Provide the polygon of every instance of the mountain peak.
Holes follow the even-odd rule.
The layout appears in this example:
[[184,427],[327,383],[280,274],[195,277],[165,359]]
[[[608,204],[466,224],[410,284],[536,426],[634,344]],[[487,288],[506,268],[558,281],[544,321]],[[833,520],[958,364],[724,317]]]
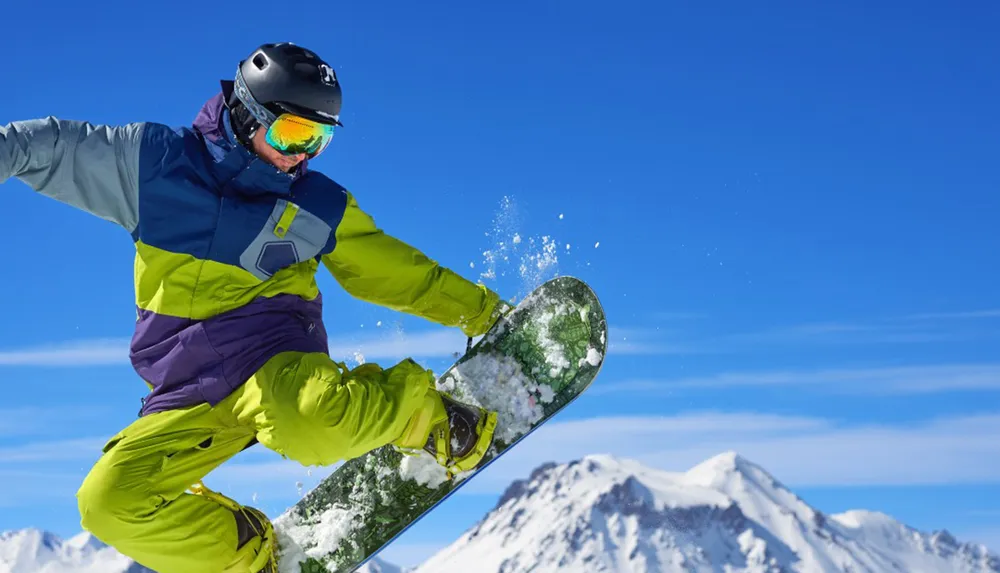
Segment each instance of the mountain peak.
[[501,496],[495,508],[501,507],[514,499],[530,496],[548,487],[555,488],[556,491],[566,488],[572,488],[573,484],[585,480],[593,487],[597,484],[609,484],[617,478],[631,474],[639,466],[629,460],[623,460],[607,454],[590,454],[578,459],[561,464],[549,461],[533,469],[527,478],[513,481]]
[[128,558],[102,543],[89,533],[83,532],[65,541],[55,534],[36,528],[27,528],[19,530],[0,532],[0,571],[14,573],[23,573],[43,571],[52,573],[61,572],[144,573],[153,573],[148,569],[137,564]]
[[71,547],[82,551],[95,550],[99,550],[108,546],[92,535],[91,533],[84,531],[65,541],[64,546]]
[[30,527],[18,530],[0,532],[0,542],[9,542],[17,540],[22,544],[29,543],[36,545],[38,547],[54,550],[62,545],[62,539],[55,535],[47,531]]
[[589,455],[568,463],[539,465],[527,478],[514,483],[493,510],[458,540],[419,567],[417,572],[456,573],[472,570],[534,571],[595,570],[649,572],[653,571],[712,570],[724,566],[734,571],[753,572],[891,570],[962,573],[1000,573],[1000,561],[983,547],[962,544],[947,532],[925,533],[908,527],[878,512],[853,511],[828,518],[794,494],[761,467],[733,451],[725,451],[681,473],[658,470],[630,459],[604,455]]
[[685,474],[694,483],[701,483],[709,485],[722,478],[727,478],[735,474],[741,474],[753,477],[764,475],[770,477],[764,469],[751,462],[732,449],[714,456],[689,469]]

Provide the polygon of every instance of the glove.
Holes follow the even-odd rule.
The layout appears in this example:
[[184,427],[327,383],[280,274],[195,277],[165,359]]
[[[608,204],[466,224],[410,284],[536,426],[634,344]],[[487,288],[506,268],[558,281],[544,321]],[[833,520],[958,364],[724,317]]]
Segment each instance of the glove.
[[[516,307],[501,299],[498,302],[491,317],[491,326],[487,329],[487,333],[491,330],[502,320],[514,311]],[[471,350],[473,343],[473,337],[468,337],[466,350],[467,354]]]

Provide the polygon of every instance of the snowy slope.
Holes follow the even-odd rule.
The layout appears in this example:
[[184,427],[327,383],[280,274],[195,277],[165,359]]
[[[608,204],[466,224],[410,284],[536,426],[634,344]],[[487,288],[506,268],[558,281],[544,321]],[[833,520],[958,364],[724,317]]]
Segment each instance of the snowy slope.
[[[31,528],[0,533],[0,573],[156,573],[123,556],[88,533],[84,532],[64,541],[51,533]],[[407,573],[404,569],[375,557],[356,573]]]
[[31,528],[0,533],[0,573],[151,573],[149,569],[140,566],[87,533],[82,533],[65,541],[50,533]]
[[1000,559],[982,546],[959,543],[946,532],[931,534],[917,531],[881,514],[857,510],[829,517],[812,508],[759,467],[731,452],[714,457],[684,473],[667,473],[608,456],[592,456],[564,465],[549,464],[536,469],[527,480],[513,483],[494,509],[476,526],[417,569],[417,573],[553,571],[658,572],[684,571],[773,572],[846,572],[1000,573]]
[[355,572],[358,573],[406,573],[406,570],[378,558],[379,557],[374,557]]

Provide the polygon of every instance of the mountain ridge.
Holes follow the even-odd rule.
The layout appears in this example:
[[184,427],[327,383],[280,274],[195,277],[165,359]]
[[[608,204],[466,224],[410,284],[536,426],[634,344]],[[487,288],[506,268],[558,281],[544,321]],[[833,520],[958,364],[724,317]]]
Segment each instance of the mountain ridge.
[[815,509],[763,468],[730,450],[715,456],[682,473],[651,469],[633,460],[595,454],[563,464],[546,463],[534,469],[527,478],[513,481],[489,513],[454,542],[414,570],[418,573],[460,571],[474,565],[480,570],[511,572],[530,569],[534,572],[565,570],[623,571],[713,571],[722,566],[745,573],[816,571],[909,571],[979,573],[1000,573],[1000,559],[982,545],[958,542],[948,531],[921,532],[879,512],[856,510],[829,516]]
[[[490,511],[456,540],[416,568],[404,568],[375,557],[357,573],[446,573],[472,570],[505,573],[577,570],[631,573],[686,571],[715,571],[726,565],[732,573],[791,573],[823,571],[896,571],[934,573],[1000,573],[1000,558],[981,544],[959,542],[948,530],[920,531],[878,511],[856,509],[828,515],[810,505],[762,467],[730,450],[708,459],[684,472],[669,472],[648,467],[634,460],[596,453],[561,465],[550,461],[533,469],[526,478],[512,481]],[[85,532],[64,540],[44,530],[30,528],[0,533],[0,573],[151,573]]]

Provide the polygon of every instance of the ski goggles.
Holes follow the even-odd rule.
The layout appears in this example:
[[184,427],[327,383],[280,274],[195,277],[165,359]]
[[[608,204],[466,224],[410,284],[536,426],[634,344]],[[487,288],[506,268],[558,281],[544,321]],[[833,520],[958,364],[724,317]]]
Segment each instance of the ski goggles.
[[292,155],[305,154],[310,157],[314,157],[321,153],[329,144],[334,136],[335,126],[321,123],[285,112],[276,118],[266,131],[265,140],[274,149],[285,155]]
[[[260,125],[266,127],[266,143],[284,155],[295,155],[304,153],[314,158],[329,145],[334,133],[334,126],[317,122],[289,113],[284,113],[277,117],[268,109],[255,100],[249,90],[243,77],[241,70],[238,66],[234,84],[234,93]],[[339,123],[338,117],[332,117],[335,123]]]

